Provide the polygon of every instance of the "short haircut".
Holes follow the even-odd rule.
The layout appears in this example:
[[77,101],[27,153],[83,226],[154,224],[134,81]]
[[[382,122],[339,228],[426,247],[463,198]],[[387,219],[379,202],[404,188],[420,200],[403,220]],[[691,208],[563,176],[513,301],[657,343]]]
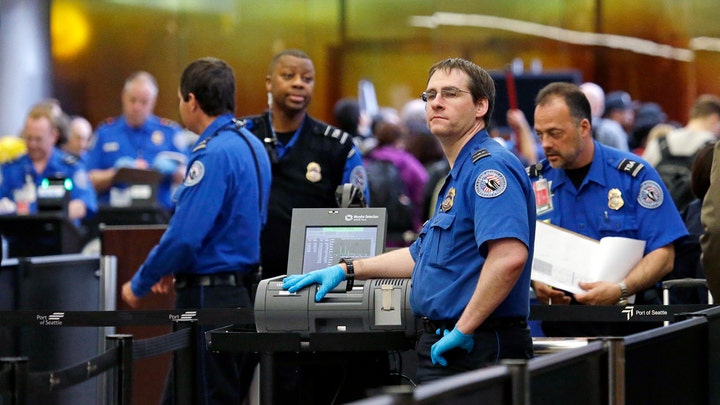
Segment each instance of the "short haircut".
[[272,59],[269,65],[268,70],[268,75],[271,75],[274,69],[278,62],[278,60],[284,56],[290,56],[302,59],[312,60],[311,59],[306,52],[298,49],[287,49],[275,55]]
[[183,100],[188,101],[190,93],[193,93],[201,108],[208,116],[216,116],[235,112],[235,78],[232,68],[222,60],[210,57],[206,57],[191,62],[183,71],[180,82],[180,92]]
[[158,87],[157,82],[153,75],[145,71],[138,71],[131,74],[125,81],[123,89],[126,92],[131,83],[142,80],[150,84],[153,96],[157,96],[158,92]]
[[539,91],[535,101],[536,106],[547,104],[552,99],[556,97],[562,98],[568,107],[570,116],[574,118],[577,124],[586,118],[590,123],[592,119],[590,103],[580,87],[574,84],[566,82],[555,82],[549,84]]
[[436,63],[430,68],[427,83],[437,71],[441,70],[448,73],[456,69],[466,73],[469,77],[468,87],[474,102],[476,102],[481,99],[488,99],[488,110],[483,119],[487,129],[489,126],[489,122],[494,110],[496,93],[495,85],[493,80],[489,73],[479,66],[472,62],[461,58],[447,58]]
[[697,118],[706,117],[710,116],[714,114],[720,115],[720,98],[714,95],[708,94],[700,95],[691,109],[690,114],[690,118]]

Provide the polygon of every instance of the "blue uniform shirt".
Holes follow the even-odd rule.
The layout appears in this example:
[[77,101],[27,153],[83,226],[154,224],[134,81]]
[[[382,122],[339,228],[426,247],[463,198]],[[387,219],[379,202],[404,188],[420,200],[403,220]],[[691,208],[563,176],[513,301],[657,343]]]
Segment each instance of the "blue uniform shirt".
[[530,181],[520,161],[483,130],[474,136],[462,149],[441,190],[434,216],[424,225],[418,239],[409,249],[415,263],[412,277],[411,306],[416,315],[425,316],[433,320],[458,320],[474,292],[488,252],[487,241],[505,238],[514,238],[527,245],[529,255],[521,276],[507,297],[493,313],[490,318],[503,317],[527,317],[529,313],[529,289],[535,227],[535,204]]
[[[236,129],[231,114],[219,116],[200,136],[192,150],[185,180],[176,193],[176,210],[165,233],[131,281],[131,286],[134,294],[142,298],[163,276],[170,274],[207,274],[238,271],[248,272],[256,268],[260,260],[260,231],[267,217],[267,205],[270,191],[271,177],[270,163],[262,143],[245,129]],[[258,188],[258,176],[262,184]]]
[[552,210],[537,216],[541,220],[548,220],[553,224],[598,240],[606,236],[619,236],[646,241],[645,254],[671,243],[689,234],[665,186],[656,171],[645,161],[633,154],[605,146],[595,141],[595,153],[589,170],[578,191],[563,170],[553,169],[545,159],[535,167],[541,168],[535,177],[530,169],[531,180],[536,181],[541,176],[548,180],[551,192]]
[[[96,134],[96,140],[93,146],[84,157],[88,170],[113,168],[120,158],[143,159],[151,165],[160,152],[169,151],[187,154],[181,127],[173,122],[151,115],[141,127],[135,128],[129,126],[124,117],[119,117],[98,127]],[[171,176],[166,176],[159,185],[158,194],[158,201],[165,209],[172,209],[173,205],[171,192],[172,182]],[[105,192],[98,195],[99,202],[106,204],[110,202],[109,192]]]
[[[71,178],[73,182],[73,188],[70,192],[70,198],[82,200],[86,204],[87,217],[95,215],[97,211],[97,202],[95,193],[84,166],[76,157],[54,147],[46,167],[42,173],[37,173],[29,156],[24,155],[15,160],[2,165],[2,177],[0,181],[0,198],[6,197],[14,201],[14,194],[25,185],[27,176],[31,177],[35,187],[39,186],[44,178],[57,177]],[[34,201],[30,206],[30,213],[37,213],[37,206]]]

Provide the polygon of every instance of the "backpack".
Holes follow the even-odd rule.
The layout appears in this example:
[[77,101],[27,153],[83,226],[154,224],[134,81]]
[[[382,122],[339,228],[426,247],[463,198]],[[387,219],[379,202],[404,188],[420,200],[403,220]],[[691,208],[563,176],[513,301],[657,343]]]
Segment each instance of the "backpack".
[[655,167],[662,180],[669,192],[675,204],[678,211],[683,211],[688,204],[694,200],[694,196],[691,188],[691,167],[697,153],[687,156],[680,156],[672,155],[668,148],[666,136],[658,136],[658,143],[661,153],[661,158],[659,162]]
[[387,211],[387,241],[403,242],[403,232],[413,229],[412,218],[413,207],[410,199],[407,194],[406,187],[401,177],[398,169],[392,162],[367,156],[364,162],[368,180],[370,199],[369,207],[385,207]]

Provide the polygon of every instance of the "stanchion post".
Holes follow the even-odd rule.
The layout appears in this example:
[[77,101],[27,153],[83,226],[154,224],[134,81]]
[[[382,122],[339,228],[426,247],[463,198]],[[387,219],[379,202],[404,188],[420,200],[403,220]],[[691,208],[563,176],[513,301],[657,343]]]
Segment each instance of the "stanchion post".
[[106,340],[110,348],[119,347],[119,357],[112,384],[109,384],[110,390],[108,398],[110,402],[116,405],[132,405],[133,357],[133,335],[129,334],[115,334],[106,336]]
[[195,374],[197,373],[195,365],[195,353],[197,344],[198,328],[197,319],[184,319],[179,319],[173,321],[173,328],[175,331],[190,328],[190,337],[188,346],[182,349],[176,350],[173,354],[173,370],[174,396],[176,405],[192,405],[195,396],[196,382]]
[[611,405],[625,405],[625,356],[624,339],[621,337],[607,337],[603,339],[607,345],[608,351],[608,403]]
[[530,386],[529,375],[527,365],[528,364],[527,360],[515,359],[507,359],[501,361],[501,364],[507,366],[511,374],[512,386],[512,405],[527,405],[531,404],[530,395]]
[[27,385],[29,373],[28,361],[28,357],[0,357],[0,364],[4,368],[9,367],[12,371],[12,388],[10,405],[25,405],[27,402]]

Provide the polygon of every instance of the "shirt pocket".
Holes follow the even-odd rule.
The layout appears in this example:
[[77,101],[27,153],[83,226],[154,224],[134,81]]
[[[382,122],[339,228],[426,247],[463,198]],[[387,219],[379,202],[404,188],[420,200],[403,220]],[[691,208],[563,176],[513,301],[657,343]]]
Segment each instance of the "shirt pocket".
[[599,222],[598,230],[601,236],[601,237],[610,236],[619,236],[637,239],[638,237],[638,221],[636,216],[632,215],[608,215],[607,217],[603,214]]
[[428,228],[428,233],[426,236],[425,245],[426,251],[430,253],[427,258],[429,264],[435,267],[444,267],[447,262],[454,245],[454,236],[452,226],[455,220],[455,214],[444,213],[440,212],[431,221]]

